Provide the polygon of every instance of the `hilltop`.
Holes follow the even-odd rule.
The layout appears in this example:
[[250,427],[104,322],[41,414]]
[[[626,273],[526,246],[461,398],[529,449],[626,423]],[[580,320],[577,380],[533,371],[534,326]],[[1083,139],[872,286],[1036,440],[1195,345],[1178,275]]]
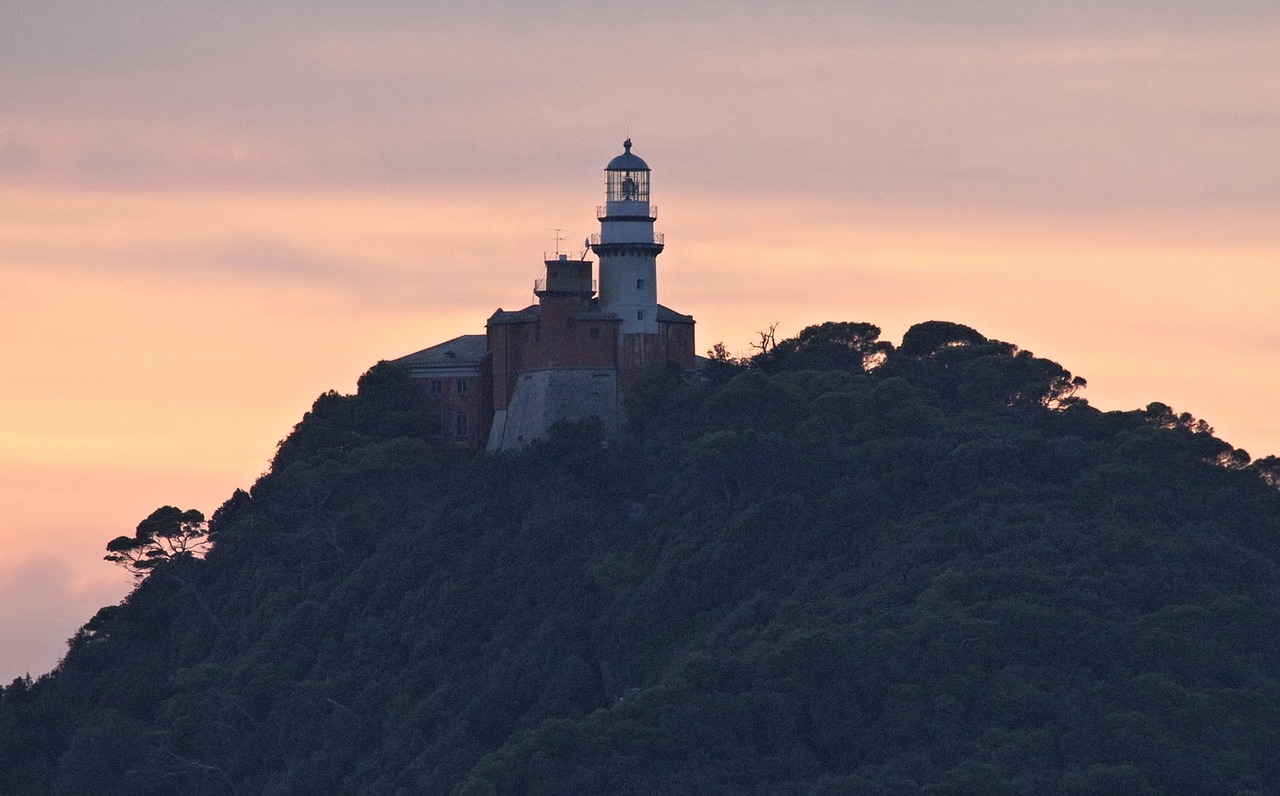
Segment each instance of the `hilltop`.
[[673,372],[651,372],[637,389],[620,436],[587,422],[557,427],[549,439],[520,452],[476,455],[439,451],[406,370],[383,362],[361,378],[357,395],[323,394],[279,448],[269,472],[211,516],[206,557],[177,553],[150,567],[123,604],[102,609],[70,642],[67,656],[50,675],[6,686],[0,704],[0,792],[8,794],[793,794],[1184,794],[1272,792],[1280,769],[1280,459],[1252,460],[1191,415],[1158,403],[1130,411],[1099,412],[1078,395],[1085,383],[1057,364],[957,324],[928,321],[891,346],[870,323],[822,323],[743,362],[717,354],[693,384]]

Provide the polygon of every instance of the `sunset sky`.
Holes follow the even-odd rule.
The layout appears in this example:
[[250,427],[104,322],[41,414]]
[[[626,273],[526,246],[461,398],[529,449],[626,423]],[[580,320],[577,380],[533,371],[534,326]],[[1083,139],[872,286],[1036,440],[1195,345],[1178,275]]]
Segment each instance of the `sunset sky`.
[[960,322],[1059,362],[1090,381],[1085,396],[1100,409],[1135,409],[1157,399],[1209,421],[1221,437],[1259,457],[1280,451],[1280,65],[1280,4],[1272,0],[1125,0],[934,2],[891,0],[601,3],[259,0],[6,0],[0,7],[0,574],[0,682],[51,669],[77,626],[130,589],[130,578],[102,559],[103,545],[164,503],[211,512],[237,487],[249,487],[318,393],[350,390],[368,366],[483,327],[493,309],[524,307],[559,227],[571,250],[595,229],[605,165],[629,134],[650,166],[666,251],[659,259],[660,301],[696,317],[699,351],[718,341],[743,354],[756,331],[776,322],[781,337],[826,320],[872,321],[895,343],[912,323],[933,319]]

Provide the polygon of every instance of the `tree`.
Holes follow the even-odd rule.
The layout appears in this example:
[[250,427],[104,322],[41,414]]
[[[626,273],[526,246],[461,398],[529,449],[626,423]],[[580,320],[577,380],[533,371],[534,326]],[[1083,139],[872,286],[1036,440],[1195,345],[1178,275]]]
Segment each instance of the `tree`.
[[707,352],[707,358],[711,361],[725,363],[736,362],[723,342],[716,342]]
[[1280,489],[1280,457],[1272,455],[1254,461],[1250,467],[1264,482],[1273,487]]
[[1084,378],[1074,376],[1056,362],[1038,357],[1009,343],[987,338],[971,327],[944,321],[929,321],[912,326],[904,335],[902,344],[892,352],[885,374],[905,376],[916,383],[933,389],[960,408],[1025,407],[1038,406],[1055,410],[1088,403],[1076,393],[1088,385]]
[[978,346],[989,342],[987,338],[972,328],[961,324],[943,321],[927,321],[913,326],[904,334],[902,343],[897,350],[900,355],[911,357],[923,357],[932,355],[943,349],[970,346]]
[[705,380],[716,385],[722,385],[726,383],[746,367],[746,363],[744,359],[734,357],[729,351],[723,342],[717,342],[708,350],[706,355],[707,359],[703,366],[702,374]]
[[[765,333],[761,332],[762,346],[752,345],[761,352],[753,358],[752,365],[770,373],[785,370],[841,370],[854,373],[864,373],[882,362],[892,347],[889,343],[878,340],[880,328],[872,324],[853,322],[829,322],[807,327],[795,337],[771,344],[766,348],[763,344]],[[770,327],[768,334],[771,343],[774,329]]]
[[208,535],[208,525],[202,512],[193,509],[183,510],[170,506],[165,506],[156,510],[138,525],[134,536],[118,536],[106,545],[108,553],[103,559],[120,565],[138,577],[142,577],[157,566],[179,558],[202,558],[212,543]]
[[761,355],[766,354],[776,346],[776,330],[778,323],[775,321],[765,329],[757,332],[759,341],[755,343],[749,343],[750,347],[759,351]]

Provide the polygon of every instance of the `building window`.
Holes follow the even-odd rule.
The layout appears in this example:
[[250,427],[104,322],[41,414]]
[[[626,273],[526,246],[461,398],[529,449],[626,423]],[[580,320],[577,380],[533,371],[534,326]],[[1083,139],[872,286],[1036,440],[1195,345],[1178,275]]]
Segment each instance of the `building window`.
[[600,333],[599,327],[591,327],[589,333],[591,339],[599,339]]
[[645,310],[641,309],[637,311],[637,316],[636,316],[638,321],[644,321],[644,311]]
[[460,396],[468,395],[469,390],[469,379],[460,378],[456,380],[456,394]]
[[427,433],[429,437],[438,437],[443,436],[444,422],[442,413],[436,412],[428,415],[427,422]]
[[636,280],[636,286],[637,290],[644,290],[644,278],[640,278]]
[[455,416],[455,436],[460,437],[467,437],[469,433],[468,413],[464,411],[458,411]]
[[428,394],[434,397],[437,397],[441,395],[443,391],[443,380],[441,379],[434,378],[428,380]]

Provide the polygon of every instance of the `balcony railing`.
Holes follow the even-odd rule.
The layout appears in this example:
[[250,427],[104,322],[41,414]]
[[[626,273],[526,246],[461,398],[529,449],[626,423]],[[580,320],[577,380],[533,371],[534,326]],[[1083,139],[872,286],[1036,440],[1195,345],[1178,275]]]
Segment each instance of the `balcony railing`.
[[[649,243],[660,245],[665,245],[665,233],[657,232],[653,234],[653,241],[611,241],[612,244],[624,245],[634,243],[644,244]],[[593,233],[588,237],[588,242],[593,246],[601,245],[602,242],[600,233]]]
[[557,251],[543,251],[543,262],[578,262],[586,259],[589,251],[585,249],[581,250]]
[[[598,220],[602,220],[609,216],[608,207],[607,205],[599,205],[597,208],[597,216]],[[652,204],[648,206],[647,216],[641,216],[650,219],[656,219],[658,215],[658,210],[657,206]]]
[[534,292],[537,293],[546,291],[572,293],[594,293],[597,288],[596,280],[592,279],[552,278],[548,287],[548,279],[544,277],[534,280]]

